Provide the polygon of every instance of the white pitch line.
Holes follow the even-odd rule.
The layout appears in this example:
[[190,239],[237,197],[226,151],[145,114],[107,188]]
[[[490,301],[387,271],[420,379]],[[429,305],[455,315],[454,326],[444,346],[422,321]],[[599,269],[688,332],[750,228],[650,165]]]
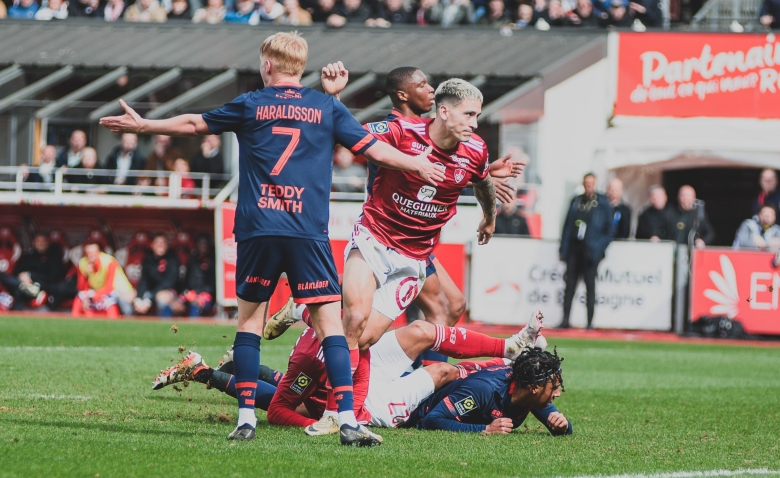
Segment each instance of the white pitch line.
[[[168,347],[152,346],[148,347],[134,346],[0,346],[0,352],[18,352],[22,351],[27,352],[65,351],[72,352],[90,351],[99,352],[123,350],[134,351],[158,351],[167,352],[176,351],[175,347]],[[272,345],[263,345],[260,350],[290,350],[292,346]],[[199,350],[204,350],[217,349],[224,350],[226,346],[192,346],[192,349]]]
[[722,477],[755,476],[776,476],[780,475],[780,470],[770,470],[765,467],[760,469],[717,470],[701,471],[685,471],[665,473],[643,474],[644,473],[632,474],[606,475],[583,475],[569,478],[699,478]]
[[0,399],[39,399],[62,400],[66,400],[85,401],[93,399],[91,396],[75,395],[58,395],[52,394],[48,395],[44,394],[12,394],[10,395],[0,395]]

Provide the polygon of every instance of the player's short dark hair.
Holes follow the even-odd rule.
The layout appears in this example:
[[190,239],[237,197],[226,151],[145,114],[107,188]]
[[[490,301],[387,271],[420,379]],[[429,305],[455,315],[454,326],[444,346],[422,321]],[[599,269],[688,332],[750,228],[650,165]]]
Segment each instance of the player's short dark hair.
[[558,356],[556,347],[552,354],[539,348],[532,348],[522,352],[515,361],[512,366],[513,381],[519,386],[536,385],[542,385],[552,379],[557,378],[560,382],[561,389],[563,389],[563,383],[561,365],[563,358]]
[[386,93],[392,97],[396,93],[403,90],[407,83],[411,81],[411,79],[415,72],[419,70],[419,68],[408,66],[402,66],[394,69],[390,71],[385,81],[385,87]]

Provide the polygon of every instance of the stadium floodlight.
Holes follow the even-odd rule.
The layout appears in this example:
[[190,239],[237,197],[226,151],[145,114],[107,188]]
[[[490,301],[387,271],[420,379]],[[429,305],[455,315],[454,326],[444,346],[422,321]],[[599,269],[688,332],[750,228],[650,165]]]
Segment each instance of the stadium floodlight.
[[128,70],[126,67],[122,66],[108,73],[80,88],[36,111],[35,116],[38,119],[50,118],[69,108],[76,102],[104,89],[112,84],[121,77],[127,74]]
[[62,81],[72,76],[75,71],[74,66],[68,65],[27,86],[19,90],[0,100],[0,113],[4,112],[20,102],[32,98],[37,94]]

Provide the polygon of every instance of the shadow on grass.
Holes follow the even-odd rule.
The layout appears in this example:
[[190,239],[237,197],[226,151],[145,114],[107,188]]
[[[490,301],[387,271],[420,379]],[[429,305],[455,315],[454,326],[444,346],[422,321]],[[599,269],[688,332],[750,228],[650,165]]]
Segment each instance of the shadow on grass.
[[132,427],[124,423],[108,424],[110,423],[87,423],[60,421],[2,418],[0,423],[14,424],[19,426],[42,427],[63,428],[72,429],[93,430],[114,433],[151,435],[168,436],[202,436],[203,432],[187,432],[179,430],[172,430],[168,431],[164,430],[142,429]]

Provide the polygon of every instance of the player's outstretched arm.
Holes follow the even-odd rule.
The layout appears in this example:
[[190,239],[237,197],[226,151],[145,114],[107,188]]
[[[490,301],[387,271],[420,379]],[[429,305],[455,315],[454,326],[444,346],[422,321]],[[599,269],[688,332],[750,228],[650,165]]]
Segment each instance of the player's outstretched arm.
[[340,99],[340,93],[347,85],[349,77],[349,73],[340,60],[339,62],[329,64],[322,68],[321,81],[324,92],[329,95],[333,96],[337,99]]
[[568,435],[573,434],[573,430],[571,424],[561,412],[552,404],[543,409],[533,410],[531,412],[550,432],[553,436]]
[[432,150],[431,146],[418,156],[410,156],[401,152],[394,147],[380,141],[377,141],[365,151],[364,155],[367,159],[381,167],[412,172],[425,181],[435,186],[439,182],[444,181],[445,177],[443,171],[436,167],[427,159]]
[[190,114],[181,115],[163,120],[150,120],[142,118],[139,114],[120,99],[120,105],[125,109],[125,114],[121,116],[105,117],[100,119],[100,124],[115,133],[128,133],[159,134],[175,136],[195,136],[211,133],[202,115]]
[[480,245],[488,243],[494,233],[496,217],[496,191],[490,175],[481,181],[474,184],[474,190],[475,196],[483,211],[483,218],[480,223],[478,229],[478,242]]
[[499,178],[493,177],[493,182],[496,193],[497,198],[501,203],[508,204],[516,200],[516,194],[517,192],[514,186],[510,184],[508,179],[503,178]]
[[506,156],[502,157],[490,164],[489,169],[490,175],[495,178],[503,178],[516,177],[523,172],[526,163],[521,161],[511,161],[512,154],[511,152]]

